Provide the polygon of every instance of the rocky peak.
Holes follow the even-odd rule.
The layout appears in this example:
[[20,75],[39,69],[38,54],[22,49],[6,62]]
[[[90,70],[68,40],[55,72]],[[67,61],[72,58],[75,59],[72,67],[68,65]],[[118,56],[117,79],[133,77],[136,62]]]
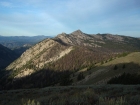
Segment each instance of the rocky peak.
[[71,33],[73,35],[79,35],[77,36],[81,35],[85,35],[81,30],[77,30]]
[[57,35],[56,38],[59,38],[66,37],[66,33],[62,32],[62,33]]
[[58,37],[54,38],[56,41],[69,45],[77,45],[90,46],[87,40],[90,40],[91,43],[95,42],[94,41],[94,37],[92,37],[88,35],[87,35],[80,30],[77,30],[69,34],[63,33],[62,33],[56,36]]

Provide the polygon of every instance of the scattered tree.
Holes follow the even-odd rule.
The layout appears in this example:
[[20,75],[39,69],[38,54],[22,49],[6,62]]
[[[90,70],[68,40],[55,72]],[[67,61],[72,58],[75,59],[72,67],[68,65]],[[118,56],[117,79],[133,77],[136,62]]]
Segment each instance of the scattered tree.
[[126,68],[125,64],[121,67],[124,69]]
[[116,64],[114,67],[114,70],[117,70],[118,68],[118,66]]
[[78,82],[79,81],[83,79],[84,79],[84,77],[83,73],[79,73],[77,77]]

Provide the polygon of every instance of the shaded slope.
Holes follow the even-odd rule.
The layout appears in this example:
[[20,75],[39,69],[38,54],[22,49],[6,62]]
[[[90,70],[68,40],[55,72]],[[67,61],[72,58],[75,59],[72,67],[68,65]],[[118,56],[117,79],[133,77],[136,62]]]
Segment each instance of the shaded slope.
[[3,69],[16,59],[18,57],[16,53],[13,51],[1,45],[0,46],[0,69]]

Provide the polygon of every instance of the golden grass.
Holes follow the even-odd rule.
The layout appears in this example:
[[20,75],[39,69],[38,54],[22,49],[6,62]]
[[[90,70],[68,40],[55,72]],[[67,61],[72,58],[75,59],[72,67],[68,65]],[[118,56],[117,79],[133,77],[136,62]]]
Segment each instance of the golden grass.
[[103,66],[107,66],[115,64],[124,63],[128,63],[132,62],[140,65],[140,52],[133,52],[133,53],[126,55],[128,56],[117,58],[109,62],[103,64]]
[[[109,60],[105,63],[101,65],[97,64],[97,67],[92,69],[88,71],[84,71],[85,79],[85,80],[80,81],[82,82],[77,82],[79,86],[80,85],[84,85],[99,84],[106,84],[107,81],[111,78],[115,76],[121,75],[121,74],[125,72],[128,73],[140,73],[140,52],[135,52],[131,53],[124,57],[118,57],[110,61]],[[119,68],[116,70],[114,70],[114,66],[116,65]],[[123,65],[125,65],[125,68],[123,68]],[[100,71],[102,72],[99,72]]]

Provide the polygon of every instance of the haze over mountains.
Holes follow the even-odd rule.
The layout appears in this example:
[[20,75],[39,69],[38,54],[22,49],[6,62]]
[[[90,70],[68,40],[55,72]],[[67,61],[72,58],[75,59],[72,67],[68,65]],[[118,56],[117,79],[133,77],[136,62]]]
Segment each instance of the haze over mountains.
[[32,46],[40,41],[42,41],[42,40],[47,38],[50,36],[45,36],[41,35],[43,36],[35,36],[31,37],[25,36],[0,36],[0,49],[1,47],[0,51],[1,55],[0,53],[0,69],[2,69],[9,65],[10,63],[16,59],[25,51]]
[[[9,65],[4,72],[8,72],[8,74],[6,78],[3,74],[1,81],[3,80],[3,85],[7,88],[9,89],[9,86],[13,88],[26,88],[43,87],[53,85],[60,83],[61,84],[65,83],[64,81],[62,83],[62,80],[67,80],[66,78],[69,77],[70,74],[75,73],[83,69],[88,70],[94,67],[96,64],[115,58],[121,54],[131,52],[140,51],[140,39],[131,37],[117,35],[107,34],[88,34],[84,33],[80,30],[77,30],[69,34],[63,33],[58,35],[54,38],[48,38],[38,43],[27,50],[16,60]],[[34,83],[35,78],[39,78]],[[72,83],[68,80],[66,83]],[[7,78],[8,76],[9,80],[7,82]],[[61,78],[64,77],[63,79]]]
[[44,39],[52,37],[50,36],[39,35],[37,36],[0,36],[0,44],[1,44],[6,47],[12,50],[16,50],[14,51],[20,55],[21,54],[27,49],[33,45],[43,40]]

